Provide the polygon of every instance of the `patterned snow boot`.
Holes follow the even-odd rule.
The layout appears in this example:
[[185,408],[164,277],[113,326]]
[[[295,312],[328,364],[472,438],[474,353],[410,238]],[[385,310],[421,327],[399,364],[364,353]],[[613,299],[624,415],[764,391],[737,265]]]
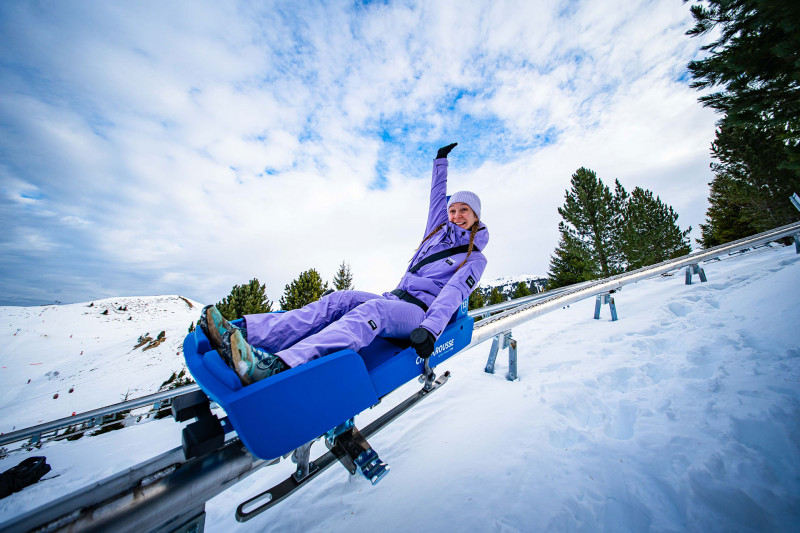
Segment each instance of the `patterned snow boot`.
[[282,360],[278,356],[265,352],[253,347],[247,343],[240,329],[234,328],[224,334],[222,340],[222,356],[226,363],[236,372],[244,386],[248,385],[289,369],[290,367]]
[[[207,305],[202,309],[200,320],[200,328],[208,339],[212,348],[216,350],[220,355],[224,356],[222,352],[222,339],[225,333],[235,328],[223,316],[214,305]],[[225,362],[230,365],[228,361]]]

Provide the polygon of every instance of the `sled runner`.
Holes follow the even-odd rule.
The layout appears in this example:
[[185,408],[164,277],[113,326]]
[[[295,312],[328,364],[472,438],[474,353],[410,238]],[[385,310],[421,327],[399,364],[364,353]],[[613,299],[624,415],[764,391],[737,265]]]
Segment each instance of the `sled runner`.
[[[378,403],[380,399],[405,383],[424,374],[425,363],[404,340],[379,338],[358,352],[342,350],[298,366],[243,388],[238,377],[211,347],[205,335],[198,328],[184,339],[184,355],[190,372],[205,394],[223,408],[242,442],[257,458],[273,460],[289,453],[346,423],[357,414]],[[470,344],[474,320],[467,315],[466,299],[436,342],[434,353],[429,360],[430,367],[435,367]],[[216,431],[221,439],[224,435],[220,426]],[[184,432],[184,449],[188,445]]]

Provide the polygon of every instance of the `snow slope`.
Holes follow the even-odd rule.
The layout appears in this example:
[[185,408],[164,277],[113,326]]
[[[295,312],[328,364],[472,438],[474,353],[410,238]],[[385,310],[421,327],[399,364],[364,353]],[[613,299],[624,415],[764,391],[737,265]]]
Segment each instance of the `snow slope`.
[[[175,295],[147,297],[123,297],[66,305],[52,305],[37,307],[0,306],[0,434],[111,404],[152,393],[174,372],[183,369],[182,343],[190,325],[197,320],[202,304]],[[146,350],[147,344],[134,349],[140,336],[148,334],[155,340],[161,331],[165,331],[165,340],[156,347]]]
[[[207,504],[206,531],[663,531],[800,531],[800,373],[800,258],[791,247],[775,246],[703,265],[710,281],[684,286],[682,272],[628,286],[615,296],[620,320],[611,323],[607,305],[598,320],[593,320],[594,301],[589,299],[530,322],[512,331],[519,344],[519,381],[505,381],[506,354],[499,355],[496,375],[483,373],[489,342],[463,353],[442,365],[453,373],[449,383],[370,441],[392,472],[375,487],[335,466],[284,503],[243,525],[233,520],[235,505],[294,471],[289,460],[261,470]],[[45,481],[0,501],[0,521],[179,444],[179,424],[162,420],[91,438],[52,444],[39,451],[54,468]],[[419,387],[413,382],[356,420],[361,427]],[[0,469],[8,468],[26,456],[20,454],[0,461]],[[311,455],[320,454],[324,446],[316,443]]]

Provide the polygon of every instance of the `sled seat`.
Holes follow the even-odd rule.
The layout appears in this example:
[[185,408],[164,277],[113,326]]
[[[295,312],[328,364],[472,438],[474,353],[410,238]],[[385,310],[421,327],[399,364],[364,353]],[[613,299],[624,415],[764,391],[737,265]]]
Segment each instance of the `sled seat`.
[[[224,410],[242,442],[257,457],[267,460],[275,459],[309,442],[364,410],[378,403],[380,398],[423,373],[424,363],[412,348],[405,348],[387,339],[379,338],[358,353],[348,348],[309,362],[243,388],[238,377],[212,348],[201,329],[197,328],[184,339],[184,356],[190,372],[201,389]],[[466,300],[437,341],[434,355],[430,358],[430,366],[434,367],[467,346],[471,342],[473,319],[466,314]]]

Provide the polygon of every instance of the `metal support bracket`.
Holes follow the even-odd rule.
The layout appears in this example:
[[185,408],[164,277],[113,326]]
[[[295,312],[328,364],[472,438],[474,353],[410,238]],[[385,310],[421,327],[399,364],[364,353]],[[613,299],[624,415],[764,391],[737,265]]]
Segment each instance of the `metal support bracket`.
[[423,358],[424,364],[424,368],[423,373],[418,379],[419,382],[424,384],[424,390],[431,390],[436,379],[436,375],[433,370],[430,366],[429,361],[430,357],[426,358]]
[[699,274],[700,280],[702,282],[706,282],[707,280],[704,270],[697,264],[688,265],[685,272],[685,285],[692,285],[692,278],[694,274]]
[[314,441],[312,441],[294,450],[290,459],[297,465],[297,469],[293,476],[296,481],[301,481],[318,469],[311,460],[310,462],[310,448]]
[[600,319],[600,314],[601,308],[603,304],[609,304],[611,313],[612,321],[617,321],[618,317],[614,299],[609,291],[608,293],[597,295],[594,315],[594,319]]
[[[336,457],[350,473],[354,474],[358,471],[375,486],[390,470],[389,465],[380,460],[377,453],[372,449],[366,439],[354,425],[350,422],[339,426],[327,434],[325,441],[326,445]],[[329,435],[340,431],[332,440]]]
[[[793,193],[790,199],[791,203],[800,211],[800,197],[797,193]],[[795,244],[796,254],[800,254],[800,233],[793,235],[793,239]]]
[[506,377],[508,381],[513,381],[518,378],[517,369],[517,341],[513,339],[511,331],[507,331],[494,337],[488,360],[484,372],[493,374],[496,360],[499,350],[509,348],[509,371]]

